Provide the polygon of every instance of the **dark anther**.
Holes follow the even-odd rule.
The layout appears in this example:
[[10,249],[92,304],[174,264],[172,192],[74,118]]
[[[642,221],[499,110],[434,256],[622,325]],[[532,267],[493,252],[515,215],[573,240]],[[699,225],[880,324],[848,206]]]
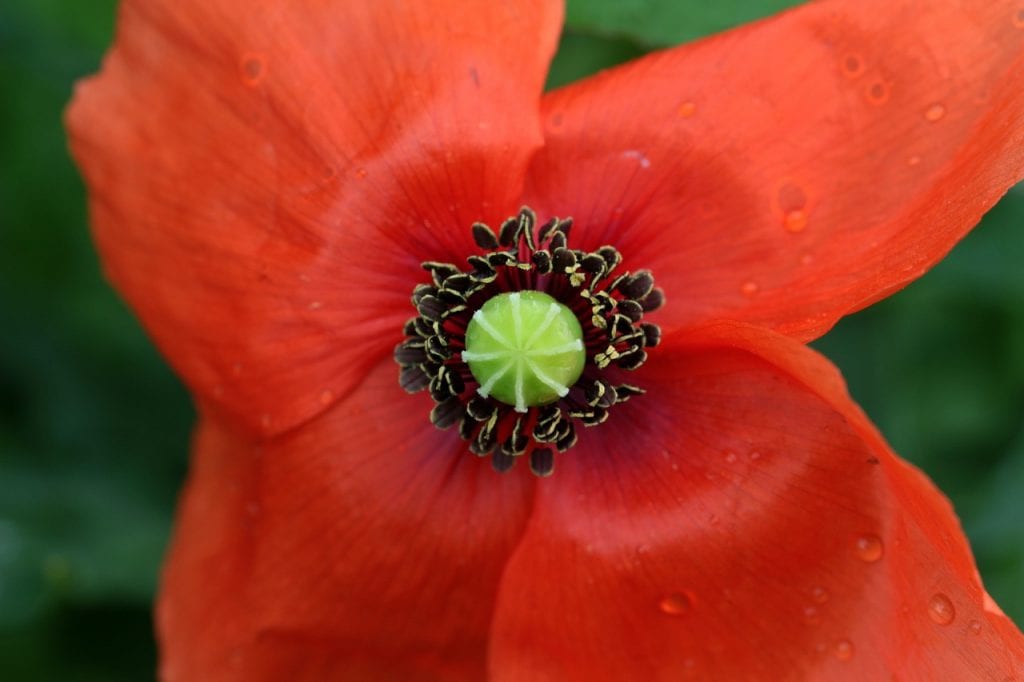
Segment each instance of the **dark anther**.
[[634,370],[643,364],[647,358],[647,353],[639,349],[631,349],[630,353],[620,356],[615,363],[621,368],[627,370]]
[[459,273],[460,271],[457,267],[451,264],[438,262],[426,262],[421,265],[425,270],[429,271],[435,283],[435,285],[439,287],[443,285],[446,278]]
[[576,266],[577,262],[575,254],[567,248],[557,248],[552,251],[553,271],[569,274]]
[[435,296],[429,294],[422,297],[417,306],[418,311],[423,318],[432,321],[437,321],[441,320],[448,307],[440,299]]
[[618,308],[619,312],[627,316],[632,323],[637,323],[642,319],[643,313],[643,309],[640,303],[634,300],[626,299],[618,303]]
[[565,232],[556,228],[556,229],[550,239],[549,245],[549,249],[553,252],[559,249],[563,249],[567,247],[567,236]]
[[430,381],[430,377],[418,366],[409,366],[401,368],[399,380],[400,386],[409,393],[414,393],[422,390],[427,387]]
[[640,271],[631,275],[623,282],[618,286],[618,290],[625,296],[632,299],[640,300],[647,296],[652,290],[655,283],[652,276],[648,271]]
[[489,226],[482,223],[474,223],[472,226],[472,233],[475,243],[482,249],[490,251],[498,249],[500,245],[496,236]]
[[645,342],[645,346],[651,348],[655,347],[660,343],[661,335],[661,329],[656,325],[648,323],[641,323],[641,329],[644,334]]
[[[665,302],[649,271],[615,273],[624,260],[616,248],[607,244],[592,252],[572,249],[567,243],[573,221],[554,218],[539,226],[534,211],[524,208],[495,231],[483,223],[472,224],[472,239],[482,252],[467,256],[468,268],[433,261],[422,263],[432,281],[415,286],[411,300],[419,315],[403,325],[404,341],[394,348],[394,359],[400,366],[399,385],[408,392],[427,390],[436,403],[429,416],[438,429],[457,426],[460,437],[467,442],[469,451],[490,458],[495,471],[508,471],[520,457],[528,460],[534,475],[547,476],[553,472],[555,451],[564,452],[576,444],[578,425],[595,426],[607,420],[610,408],[645,392],[640,387],[618,382],[618,369],[630,370],[640,366],[660,340],[660,329],[643,318]],[[544,292],[574,313],[581,326],[585,355],[582,373],[564,396],[546,404],[519,406],[519,411],[488,394],[482,395],[478,378],[462,356],[466,349],[466,331],[475,313],[492,297],[505,293],[531,289]]]
[[494,448],[496,443],[497,437],[498,414],[495,414],[483,424],[475,439],[470,443],[470,450],[476,454],[483,456],[491,452]]
[[585,389],[585,398],[588,405],[593,406],[597,405],[604,395],[607,390],[607,386],[599,380],[597,380]]
[[520,226],[520,222],[517,216],[504,221],[500,229],[498,238],[501,246],[511,247],[516,243]]
[[440,429],[447,429],[454,425],[462,416],[464,412],[464,407],[460,400],[455,396],[435,405],[430,416],[431,422]]
[[518,260],[515,254],[509,252],[497,251],[492,253],[488,254],[487,259],[489,265],[493,268],[506,267],[517,263]]
[[401,344],[396,347],[394,353],[394,360],[401,365],[416,365],[426,360],[426,354],[424,350],[424,343],[422,339],[412,339]]
[[467,402],[467,412],[472,418],[478,421],[485,421],[495,414],[496,408],[494,402],[485,398],[478,396],[474,396]]
[[645,392],[643,389],[629,384],[619,384],[616,388],[618,402],[626,402],[630,397],[644,394]]
[[551,448],[540,448],[532,451],[530,457],[530,466],[531,470],[535,475],[543,477],[549,476],[553,472],[554,464],[554,457]]
[[659,289],[655,288],[640,302],[645,313],[651,312],[661,307],[664,303],[664,293]]
[[491,457],[492,466],[495,471],[502,473],[509,471],[515,465],[515,457],[509,453],[506,452],[500,448],[494,452]]
[[596,253],[604,259],[607,265],[607,272],[609,273],[617,267],[621,263],[622,259],[621,255],[615,247],[607,246],[603,246],[598,249]]
[[538,232],[538,237],[540,244],[548,241],[552,233],[559,225],[559,221],[557,218],[553,218],[543,225],[542,225]]
[[547,274],[551,272],[552,266],[552,260],[550,252],[542,250],[534,252],[531,259],[540,274]]
[[426,296],[436,296],[438,289],[434,286],[423,284],[419,284],[413,289],[412,300],[414,306],[418,306],[419,302]]
[[560,432],[559,436],[556,442],[556,446],[559,452],[565,452],[577,443],[578,438],[574,427],[571,422],[567,422],[567,428]]
[[605,260],[598,253],[590,253],[583,256],[581,263],[581,266],[584,271],[592,275],[602,275],[607,266]]

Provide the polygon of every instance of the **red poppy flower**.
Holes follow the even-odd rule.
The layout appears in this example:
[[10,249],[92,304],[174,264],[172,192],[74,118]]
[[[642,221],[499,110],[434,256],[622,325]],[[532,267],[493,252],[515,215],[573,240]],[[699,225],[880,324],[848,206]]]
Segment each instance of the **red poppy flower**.
[[[1024,174],[1024,6],[1016,0],[836,0],[819,2],[711,39],[656,54],[554,92],[541,93],[563,14],[558,2],[274,2],[126,0],[117,41],[99,76],[80,86],[68,115],[72,148],[89,184],[95,236],[109,274],[194,393],[201,414],[192,464],[157,608],[165,680],[485,679],[1003,680],[1024,676],[1024,638],[985,593],[949,503],[919,472],[897,458],[847,395],[836,369],[802,344],[925,272]],[[667,303],[648,317],[663,331],[621,351],[650,357],[628,380],[642,391],[578,435],[549,478],[536,478],[525,463],[499,475],[461,436],[430,424],[431,397],[402,391],[393,359],[425,261],[458,264],[482,252],[469,227],[478,221],[497,226],[523,204],[547,218],[573,216],[570,270],[605,267],[588,256],[611,244],[629,270],[653,272]],[[522,245],[489,283],[488,295],[550,282]],[[455,359],[442,396],[460,418],[479,379]],[[595,344],[614,313],[580,317],[587,344],[586,391],[596,391]],[[599,286],[625,318],[647,305],[627,304],[623,281]],[[545,449],[532,420],[521,435],[531,453]],[[521,418],[493,397],[506,430]],[[464,328],[473,307],[445,311]],[[641,277],[632,296],[645,301],[650,283]]]

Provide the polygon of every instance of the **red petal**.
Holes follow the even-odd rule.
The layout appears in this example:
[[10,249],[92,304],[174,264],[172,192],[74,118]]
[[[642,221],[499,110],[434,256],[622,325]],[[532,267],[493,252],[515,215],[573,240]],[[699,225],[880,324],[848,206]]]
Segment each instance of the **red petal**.
[[975,0],[923,3],[912,0],[855,0],[811,3],[789,13],[705,41],[655,55],[545,96],[544,109],[547,145],[531,167],[526,196],[540,212],[575,216],[581,248],[609,242],[621,248],[630,266],[652,268],[670,300],[659,321],[669,328],[722,317],[755,322],[806,340],[820,335],[842,316],[902,287],[936,262],[1024,172],[1024,25],[1018,0]]
[[81,85],[67,114],[72,148],[90,187],[95,233],[108,273],[193,390],[250,427],[274,434],[320,411],[345,392],[399,340],[413,284],[428,278],[418,265],[425,259],[463,258],[472,244],[467,227],[475,220],[498,220],[517,210],[525,164],[540,140],[536,106],[560,23],[561,9],[555,1],[493,2],[471,7],[437,1],[397,5],[378,1],[301,3],[137,0],[123,4],[117,42],[100,75]]
[[642,369],[650,393],[614,410],[606,426],[584,432],[577,448],[559,461],[557,474],[539,486],[536,509],[502,582],[491,641],[491,669],[496,679],[679,680],[997,680],[1024,671],[1024,639],[983,592],[958,522],[944,497],[917,471],[895,457],[845,393],[840,376],[826,360],[788,338],[750,328],[725,326],[671,341]]
[[160,597],[158,624],[163,656],[162,669],[166,680],[198,680],[453,679],[477,680],[483,677],[490,619],[499,577],[524,525],[531,505],[533,484],[528,471],[498,477],[487,460],[470,456],[456,433],[437,431],[427,419],[430,401],[426,396],[404,397],[397,385],[395,369],[389,360],[376,368],[348,398],[305,427],[258,447],[208,421],[201,429]]

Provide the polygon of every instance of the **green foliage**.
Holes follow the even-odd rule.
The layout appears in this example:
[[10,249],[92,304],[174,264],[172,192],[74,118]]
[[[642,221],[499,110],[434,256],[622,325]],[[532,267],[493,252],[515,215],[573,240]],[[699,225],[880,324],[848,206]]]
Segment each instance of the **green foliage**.
[[702,0],[569,0],[567,8],[567,24],[573,31],[608,38],[629,40],[648,49],[674,45],[728,29],[750,21],[765,17],[801,3],[797,0],[719,0],[713,3]]
[[[144,336],[136,321],[102,280],[86,226],[84,191],[66,152],[60,119],[74,80],[95,70],[112,33],[115,0],[10,0],[0,5],[0,334],[0,676],[5,680],[134,680],[151,678],[154,665],[149,608],[176,495],[183,478],[192,412],[187,395]],[[897,449],[931,474],[961,510],[989,589],[1012,617],[1024,622],[1024,513],[1018,499],[1024,476],[1024,257],[1024,192],[1019,187],[933,272],[898,295],[843,322],[817,345],[843,368],[853,392]],[[581,0],[569,3],[567,31],[548,84],[554,87],[634,57],[649,49],[720,30],[795,3],[778,0],[724,0],[716,4],[686,0]]]

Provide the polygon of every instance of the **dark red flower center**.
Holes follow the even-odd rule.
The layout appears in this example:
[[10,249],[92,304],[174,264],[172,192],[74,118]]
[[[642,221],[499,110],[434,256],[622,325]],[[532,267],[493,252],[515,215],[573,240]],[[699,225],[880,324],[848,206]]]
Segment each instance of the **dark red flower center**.
[[636,370],[647,358],[646,350],[659,344],[660,328],[643,320],[643,315],[663,305],[664,297],[649,271],[615,273],[623,258],[613,246],[603,246],[591,253],[568,248],[571,219],[552,219],[538,227],[535,213],[526,207],[503,223],[497,234],[481,222],[472,226],[473,238],[484,254],[468,256],[466,271],[449,263],[423,262],[434,283],[417,285],[411,299],[419,314],[404,325],[405,340],[394,350],[402,387],[412,393],[428,388],[436,404],[429,418],[440,429],[458,426],[471,451],[480,456],[492,455],[492,466],[501,473],[510,469],[518,458],[526,456],[535,475],[546,476],[553,472],[555,450],[563,453],[577,442],[575,422],[591,427],[605,422],[611,407],[645,391],[623,380],[623,370]]

